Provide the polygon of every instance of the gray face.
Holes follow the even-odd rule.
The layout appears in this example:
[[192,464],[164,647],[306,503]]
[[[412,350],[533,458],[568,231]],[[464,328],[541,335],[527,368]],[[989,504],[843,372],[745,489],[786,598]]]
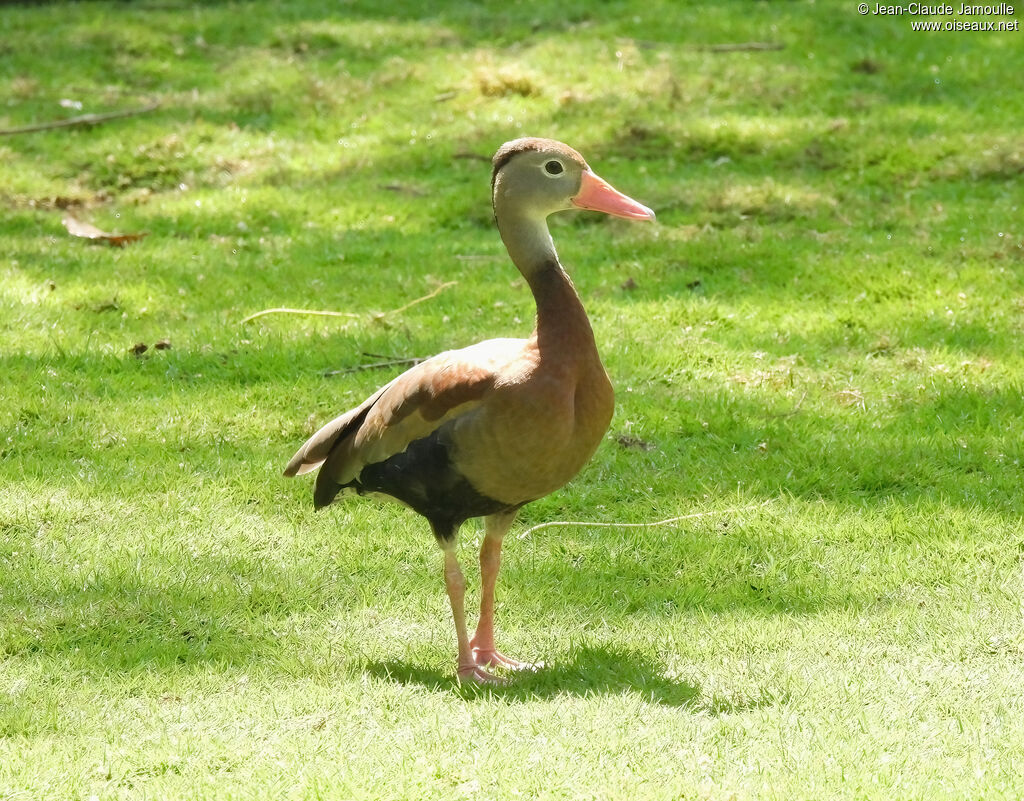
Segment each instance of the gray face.
[[587,167],[570,155],[556,150],[543,149],[524,151],[513,156],[500,170],[495,181],[495,202],[509,208],[513,207],[526,216],[543,217],[554,212],[571,208],[571,200],[580,190],[582,173]]

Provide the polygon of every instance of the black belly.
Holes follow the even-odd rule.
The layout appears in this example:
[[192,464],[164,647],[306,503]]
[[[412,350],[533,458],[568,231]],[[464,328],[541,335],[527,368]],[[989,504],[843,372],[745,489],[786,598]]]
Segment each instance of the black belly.
[[443,426],[427,437],[414,441],[401,453],[395,455],[382,462],[366,466],[355,480],[348,485],[360,493],[383,493],[399,500],[427,518],[438,540],[451,540],[466,519],[517,509],[521,504],[509,504],[481,494],[455,466],[453,458],[453,447],[448,438],[448,426]]

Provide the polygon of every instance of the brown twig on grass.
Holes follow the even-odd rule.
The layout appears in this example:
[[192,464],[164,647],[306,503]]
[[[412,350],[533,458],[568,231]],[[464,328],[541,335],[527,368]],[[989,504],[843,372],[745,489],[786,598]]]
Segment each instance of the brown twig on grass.
[[409,357],[407,358],[391,359],[379,362],[357,365],[343,369],[324,371],[323,376],[327,377],[374,369],[383,369],[395,366],[402,366],[406,365],[413,366],[420,363],[425,360],[423,357]]
[[747,42],[743,43],[723,43],[700,46],[696,49],[711,52],[729,52],[752,51],[774,51],[784,49],[784,45],[780,43],[764,42]]
[[416,305],[436,296],[446,289],[458,283],[453,280],[442,284],[428,294],[413,300],[395,309],[384,312],[363,313],[345,312],[325,310],[311,310],[287,308],[282,307],[268,309],[257,312],[242,319],[239,324],[244,324],[263,316],[276,313],[315,316],[342,317],[355,319],[368,317],[377,320],[401,313]]
[[159,101],[146,106],[122,111],[96,114],[91,113],[69,118],[14,128],[0,129],[0,135],[11,135],[28,133],[84,125],[94,125],[111,120],[144,114],[153,111],[160,106]]

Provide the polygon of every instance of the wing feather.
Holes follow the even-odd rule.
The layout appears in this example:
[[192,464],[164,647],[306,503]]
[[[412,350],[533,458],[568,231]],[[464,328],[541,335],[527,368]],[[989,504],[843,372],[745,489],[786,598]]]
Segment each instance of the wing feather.
[[362,422],[367,412],[390,387],[390,383],[381,388],[359,406],[337,417],[322,427],[306,441],[294,455],[284,470],[284,476],[291,477],[311,472],[323,464],[337,440]]
[[284,475],[293,476],[323,468],[317,481],[318,495],[321,483],[328,482],[336,487],[345,485],[355,480],[366,465],[381,462],[405,450],[411,442],[426,436],[449,420],[472,411],[484,402],[510,364],[522,353],[523,340],[491,340],[465,349],[442,353],[413,367],[379,390],[360,405],[329,422],[307,440],[288,464]]

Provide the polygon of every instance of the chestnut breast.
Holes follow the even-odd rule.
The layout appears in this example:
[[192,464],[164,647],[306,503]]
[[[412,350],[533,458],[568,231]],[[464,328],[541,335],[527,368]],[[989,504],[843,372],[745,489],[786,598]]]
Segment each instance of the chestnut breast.
[[547,495],[570,481],[595,452],[609,425],[614,407],[614,396],[610,381],[595,352],[592,357],[575,363],[547,363],[539,358],[535,341],[530,341],[514,369],[505,371],[484,404],[455,421],[453,436],[455,464],[481,494],[512,504],[524,503]]

